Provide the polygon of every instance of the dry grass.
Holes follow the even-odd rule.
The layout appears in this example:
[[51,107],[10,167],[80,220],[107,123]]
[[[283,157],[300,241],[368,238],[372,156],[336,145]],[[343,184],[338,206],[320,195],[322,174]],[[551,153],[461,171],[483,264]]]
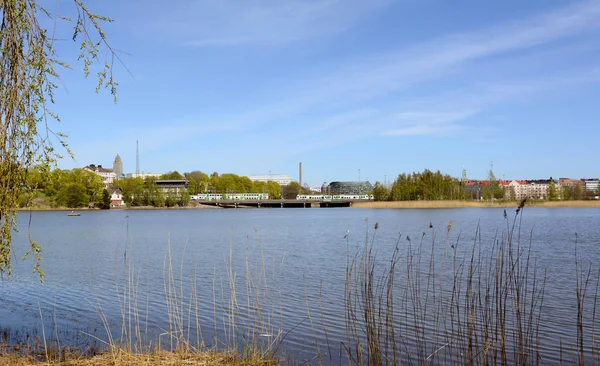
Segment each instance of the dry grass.
[[[352,208],[392,208],[415,209],[421,209],[454,208],[499,208],[516,207],[520,203],[516,201],[470,201],[448,200],[440,200],[438,201],[413,201],[357,202],[352,204]],[[571,201],[527,201],[526,207],[561,208],[600,208],[600,200],[576,200]]]
[[0,364],[8,366],[53,365],[68,366],[88,366],[95,365],[100,366],[111,365],[115,366],[160,365],[220,365],[259,366],[277,365],[275,361],[266,360],[248,361],[240,360],[234,353],[220,352],[222,353],[204,352],[202,353],[156,352],[145,354],[135,354],[125,351],[118,350],[113,352],[103,354],[92,357],[77,357],[60,362],[54,362],[36,361],[30,356],[18,356],[14,354],[4,355],[0,355]]

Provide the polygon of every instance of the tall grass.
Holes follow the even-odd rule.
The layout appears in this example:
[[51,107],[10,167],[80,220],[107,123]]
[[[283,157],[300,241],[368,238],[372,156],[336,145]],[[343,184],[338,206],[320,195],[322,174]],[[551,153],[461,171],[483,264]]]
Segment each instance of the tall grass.
[[[225,272],[219,272],[215,266],[212,289],[202,288],[198,281],[198,264],[194,265],[190,275],[190,269],[184,267],[187,258],[185,246],[177,258],[173,256],[170,240],[167,241],[163,263],[162,276],[163,301],[158,305],[150,292],[157,284],[144,277],[142,260],[136,262],[130,254],[132,250],[130,241],[122,253],[122,263],[118,264],[121,253],[115,253],[115,269],[114,274],[115,292],[121,318],[117,324],[109,318],[99,300],[92,302],[104,325],[106,340],[91,334],[87,335],[103,343],[107,354],[112,355],[114,364],[118,365],[123,356],[144,355],[154,355],[166,352],[189,356],[193,355],[220,354],[228,355],[228,363],[255,364],[276,364],[280,357],[279,347],[282,337],[280,329],[275,326],[275,301],[265,301],[271,296],[267,281],[267,264],[259,238],[253,247],[262,253],[259,263],[251,263],[250,242],[248,237],[246,260],[244,264],[245,272],[240,275],[234,270],[239,267],[235,260],[233,244],[230,249]],[[209,292],[213,302],[214,321],[211,338],[211,327],[202,321],[201,301]],[[154,305],[164,309],[162,324],[166,325],[157,331],[151,324],[150,316],[158,316]],[[270,307],[263,306],[263,302],[269,303]],[[273,275],[279,270],[273,267]]]
[[[404,362],[421,364],[438,363],[463,365],[470,364],[539,364],[542,360],[539,349],[540,331],[546,283],[546,272],[538,269],[531,252],[531,236],[524,238],[520,230],[523,202],[517,209],[511,222],[505,211],[506,232],[497,233],[492,242],[483,242],[479,226],[471,247],[461,248],[460,234],[454,243],[449,240],[452,223],[446,228],[441,244],[437,238],[435,228],[430,224],[431,240],[427,245],[424,232],[416,246],[410,237],[400,235],[391,256],[383,259],[378,257],[376,241],[378,224],[366,235],[364,248],[351,260],[347,268],[345,298],[347,339],[344,345],[345,363],[360,365],[398,364]],[[589,274],[579,273],[578,302],[583,307]],[[406,241],[404,257],[401,252],[402,241]],[[581,363],[584,352],[580,345]]]

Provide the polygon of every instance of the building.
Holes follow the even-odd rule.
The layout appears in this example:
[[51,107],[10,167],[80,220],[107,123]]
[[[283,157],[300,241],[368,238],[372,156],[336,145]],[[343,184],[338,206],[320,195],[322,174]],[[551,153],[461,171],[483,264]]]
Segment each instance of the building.
[[188,179],[165,180],[167,179],[159,180],[154,180],[154,182],[157,186],[161,190],[166,193],[172,192],[178,195],[183,192],[187,190],[189,183]]
[[[538,200],[543,200],[548,199],[549,195],[550,180],[544,179],[539,180],[513,180],[505,186],[504,194],[506,199],[519,200],[525,199]],[[560,197],[562,193],[560,180],[558,181],[553,181],[556,189],[557,197]]]
[[327,194],[335,195],[348,194],[360,194],[369,193],[373,191],[373,187],[370,182],[366,181],[350,181],[346,182],[331,182],[327,187]]
[[582,179],[585,190],[587,196],[594,196],[592,197],[598,196],[600,184],[600,180],[598,178],[595,178],[591,179]]
[[87,166],[83,168],[83,169],[91,172],[101,176],[102,177],[105,188],[109,188],[112,184],[113,183],[115,178],[116,178],[116,174],[114,173],[113,169],[107,168],[103,168],[102,165],[97,165],[91,164]]
[[158,178],[163,175],[162,174],[156,173],[129,173],[125,176],[128,178],[138,178],[138,177],[143,179],[150,178]]
[[275,182],[283,186],[289,184],[294,181],[292,178],[286,175],[272,174],[269,174],[265,175],[256,175],[248,176],[248,177],[251,181],[266,182],[270,181]]
[[117,154],[114,160],[113,165],[113,172],[115,173],[116,177],[120,177],[124,176],[123,171],[123,166],[122,161],[119,155]]
[[120,188],[113,189],[111,188],[106,190],[109,192],[111,202],[110,206],[116,208],[125,206],[125,202],[123,200],[123,193]]
[[463,184],[464,190],[468,197],[469,196],[474,200],[481,200],[483,195],[482,190],[482,186],[479,181],[475,180],[466,180],[462,182]]

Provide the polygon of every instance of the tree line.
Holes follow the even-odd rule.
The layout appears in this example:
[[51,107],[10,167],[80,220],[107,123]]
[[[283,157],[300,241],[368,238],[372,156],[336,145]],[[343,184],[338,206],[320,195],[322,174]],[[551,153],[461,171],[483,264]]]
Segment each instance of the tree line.
[[[296,181],[284,186],[272,181],[265,182],[253,181],[247,177],[229,173],[221,174],[214,172],[210,175],[200,171],[187,172],[183,174],[175,171],[157,177],[137,178],[120,178],[113,181],[112,188],[119,188],[122,192],[124,202],[129,206],[146,206],[161,207],[188,206],[191,196],[206,193],[267,193],[271,199],[285,198],[290,199],[295,198],[297,194],[308,192],[308,187],[300,187]],[[79,208],[83,207],[98,208],[110,208],[110,194],[104,187],[102,177],[85,169],[78,169],[67,170],[57,169],[51,170],[43,166],[36,166],[27,170],[26,187],[32,189],[24,189],[24,193],[20,198],[19,206],[24,207],[30,205],[39,206]],[[159,180],[174,180],[185,179],[189,182],[187,190],[162,190],[155,182]]]
[[461,200],[467,198],[464,188],[459,180],[446,174],[442,174],[439,170],[435,172],[426,169],[422,172],[414,172],[409,174],[403,173],[398,176],[389,187],[384,186],[381,182],[376,182],[373,191],[374,200],[379,201],[398,201],[421,200]]
[[[516,200],[513,187],[503,187],[497,179],[492,171],[489,171],[487,181],[478,185],[477,190],[469,190],[461,180],[446,174],[442,174],[439,170],[435,172],[426,169],[422,172],[404,173],[399,175],[390,186],[385,186],[379,182],[375,183],[373,193],[375,201],[399,201],[422,200],[493,200]],[[569,185],[557,185],[554,180],[550,177],[547,193],[543,198],[551,201],[560,200],[572,200],[593,199],[600,194],[600,186],[595,190],[587,190],[579,181]]]

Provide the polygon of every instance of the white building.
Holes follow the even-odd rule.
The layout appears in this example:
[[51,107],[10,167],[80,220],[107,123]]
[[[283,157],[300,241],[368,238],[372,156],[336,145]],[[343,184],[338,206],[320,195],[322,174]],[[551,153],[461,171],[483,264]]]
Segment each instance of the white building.
[[125,206],[125,202],[123,200],[123,193],[120,189],[116,188],[117,189],[108,189],[108,193],[110,194],[111,206],[112,207],[121,207]]
[[[550,182],[549,180],[513,180],[505,186],[505,198],[519,200],[525,199],[542,200],[548,199]],[[558,197],[562,193],[560,187],[562,186],[555,181],[555,185]]]
[[248,176],[248,178],[252,181],[265,182],[272,181],[277,183],[283,186],[289,184],[294,181],[292,178],[286,175],[272,174],[268,174],[264,175],[256,175]]
[[138,177],[143,179],[150,178],[158,178],[163,175],[159,173],[129,173],[125,176],[128,178],[138,178]]
[[116,178],[116,174],[114,173],[113,169],[107,168],[103,168],[102,165],[97,165],[91,164],[87,166],[82,169],[89,171],[98,175],[102,177],[105,188],[109,188],[112,184],[115,178]]
[[583,179],[584,184],[587,195],[592,196],[597,196],[599,191],[598,190],[600,186],[600,180],[596,178],[592,179]]

